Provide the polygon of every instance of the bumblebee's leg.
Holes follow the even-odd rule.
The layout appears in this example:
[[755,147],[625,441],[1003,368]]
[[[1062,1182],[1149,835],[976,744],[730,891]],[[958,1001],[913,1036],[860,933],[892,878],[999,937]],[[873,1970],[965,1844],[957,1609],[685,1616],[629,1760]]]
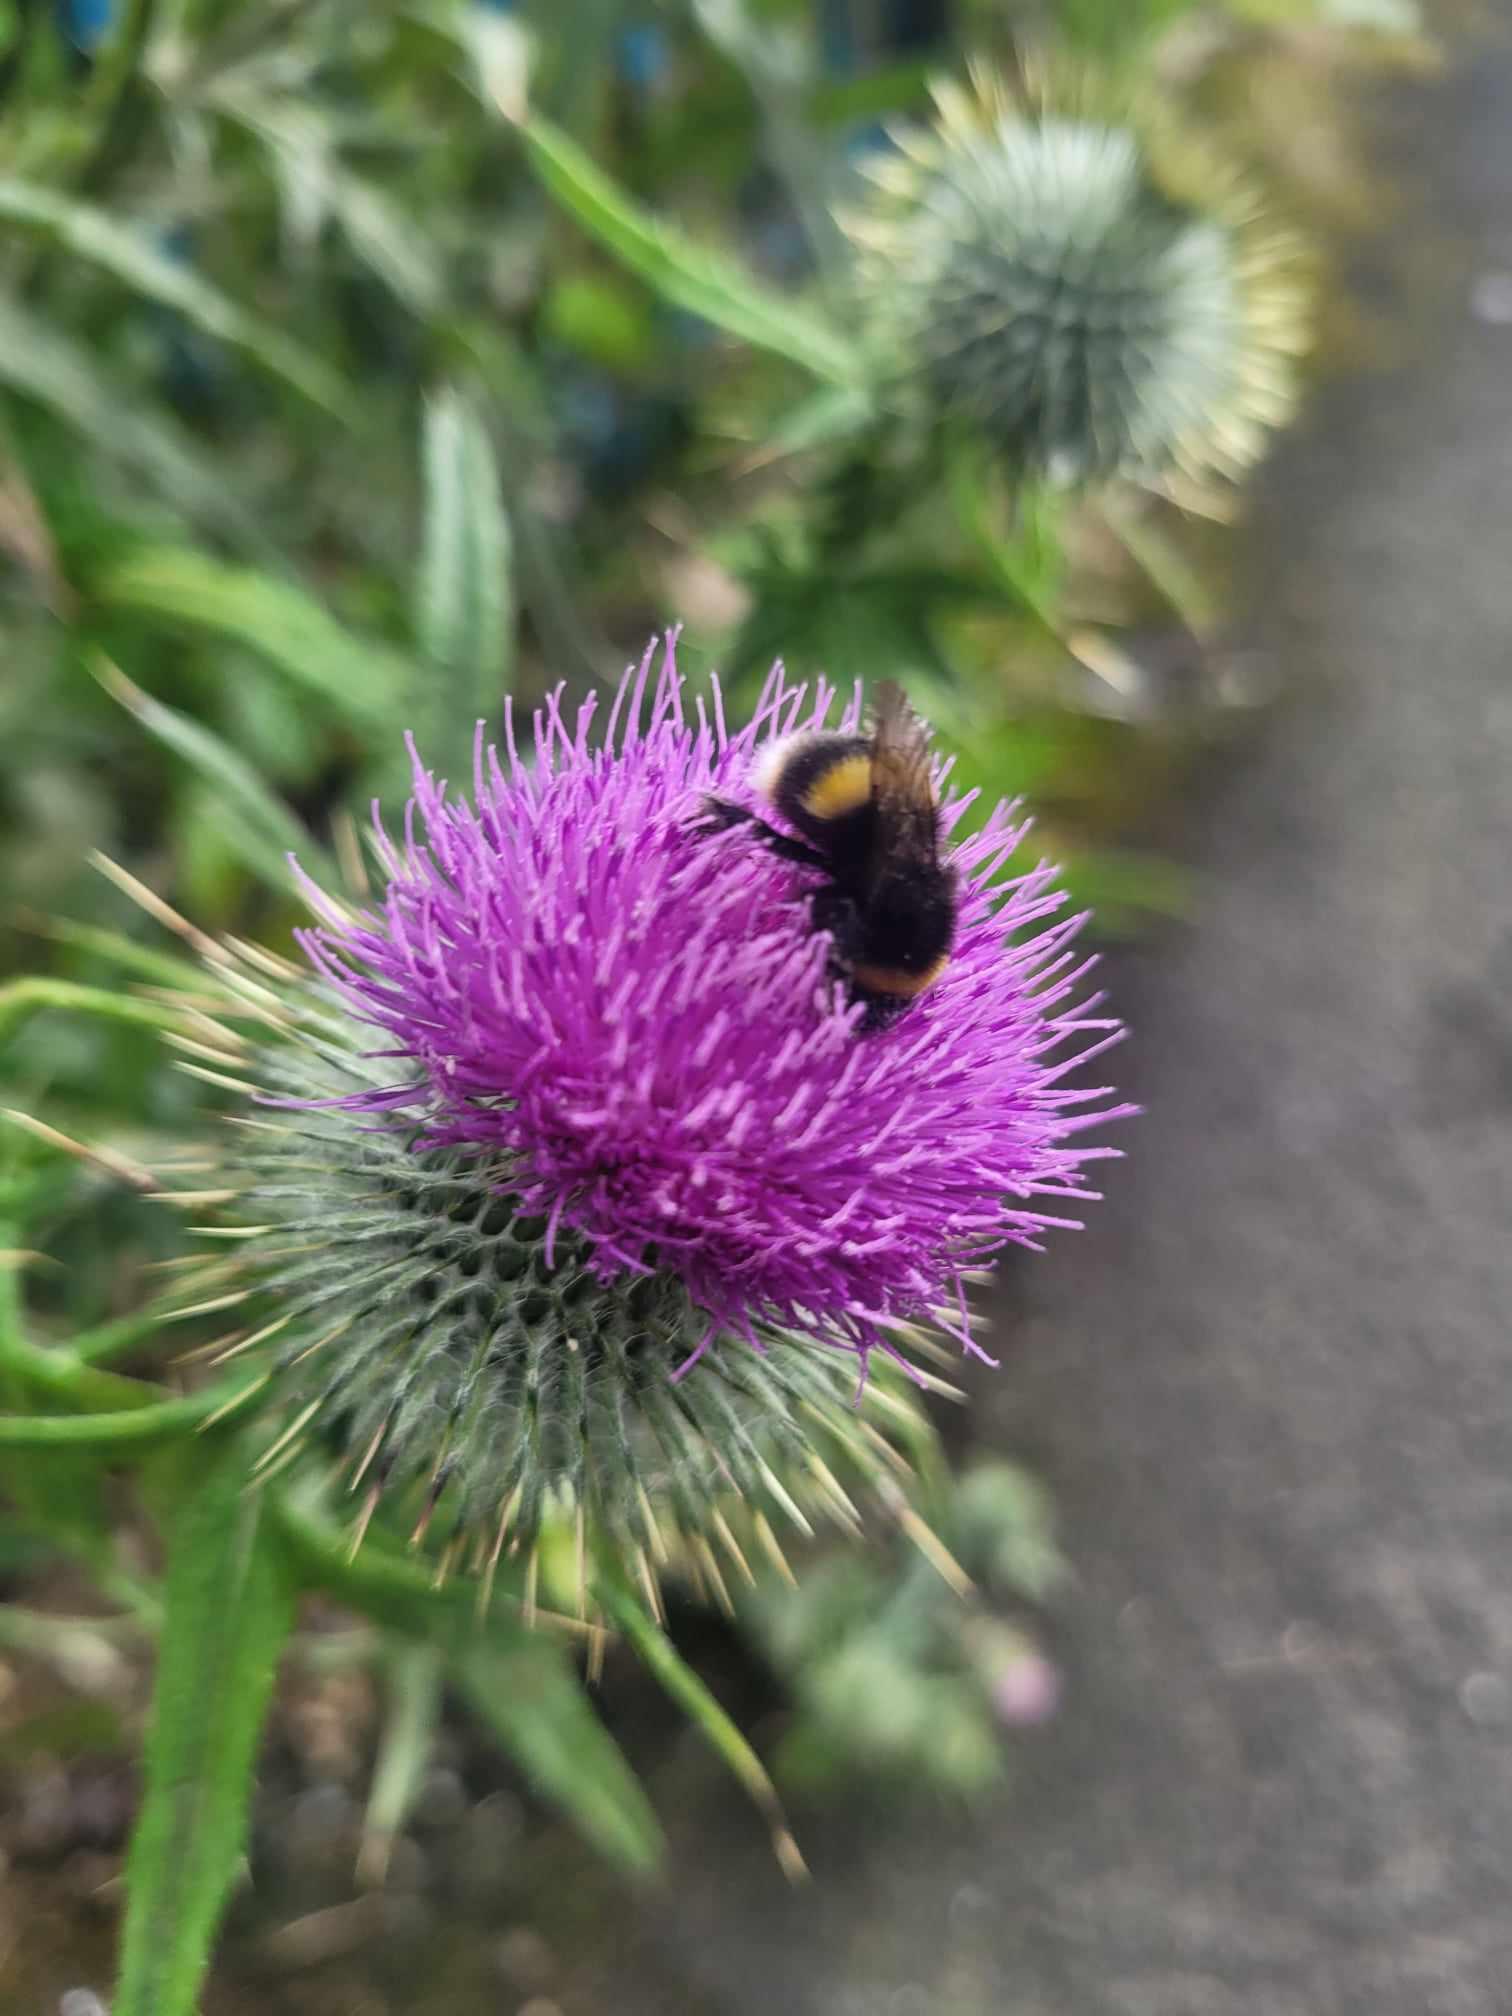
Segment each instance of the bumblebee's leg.
[[864,989],[856,989],[856,998],[865,1002],[867,1008],[859,1025],[859,1033],[864,1035],[875,1033],[890,1026],[909,1004],[905,998],[872,993]]
[[754,826],[769,849],[781,858],[826,871],[830,865],[822,854],[802,841],[780,833],[754,812],[725,800],[710,796],[705,799],[706,816],[700,825],[708,832],[728,830],[742,823]]
[[831,978],[844,984],[853,1002],[865,1003],[865,1012],[858,1025],[858,1034],[871,1034],[890,1025],[906,1002],[897,997],[874,993],[856,984],[853,967],[862,954],[863,929],[860,913],[853,899],[831,886],[819,889],[811,900],[811,915],[815,930],[830,933],[832,943],[828,965]]
[[746,808],[707,793],[703,800],[703,817],[697,822],[698,830],[712,832],[727,830],[741,823],[762,824],[757,815]]

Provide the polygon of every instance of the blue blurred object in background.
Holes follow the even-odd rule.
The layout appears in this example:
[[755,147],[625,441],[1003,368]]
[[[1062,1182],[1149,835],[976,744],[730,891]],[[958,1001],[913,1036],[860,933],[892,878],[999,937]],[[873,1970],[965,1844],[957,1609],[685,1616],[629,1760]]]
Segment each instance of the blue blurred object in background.
[[670,63],[670,49],[667,36],[659,24],[644,21],[628,25],[618,32],[615,42],[615,67],[619,78],[637,92],[648,93],[666,73]]
[[113,0],[55,0],[55,17],[61,30],[80,53],[91,57],[108,35],[114,14]]

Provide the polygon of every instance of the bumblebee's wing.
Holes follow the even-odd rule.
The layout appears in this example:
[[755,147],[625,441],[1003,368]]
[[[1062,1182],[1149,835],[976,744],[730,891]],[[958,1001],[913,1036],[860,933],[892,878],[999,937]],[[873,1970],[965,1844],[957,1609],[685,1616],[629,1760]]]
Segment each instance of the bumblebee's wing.
[[883,681],[877,689],[872,740],[872,801],[876,809],[876,844],[879,857],[934,861],[937,855],[938,817],[927,729],[895,681]]

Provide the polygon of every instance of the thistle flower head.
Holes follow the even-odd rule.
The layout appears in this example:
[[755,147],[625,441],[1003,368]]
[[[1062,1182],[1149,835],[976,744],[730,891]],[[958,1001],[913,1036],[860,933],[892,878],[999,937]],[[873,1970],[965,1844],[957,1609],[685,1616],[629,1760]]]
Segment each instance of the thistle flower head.
[[880,358],[935,420],[963,424],[988,441],[1014,471],[1070,484],[1114,475],[1237,474],[1261,455],[1267,432],[1287,419],[1295,401],[1294,357],[1305,345],[1296,248],[1232,171],[1171,129],[1109,99],[1085,81],[1013,88],[992,72],[977,71],[969,87],[940,85],[934,126],[901,136],[902,152],[873,166],[874,198],[847,221],[861,251],[859,276]]
[[[855,1521],[855,1493],[898,1500],[901,1448],[920,1428],[887,1358],[931,1382],[915,1361],[944,1329],[973,1350],[966,1282],[1006,1244],[1034,1245],[1087,1197],[1088,1129],[1126,1111],[1068,1076],[1121,1032],[1080,995],[1088,965],[1048,866],[1006,872],[1024,830],[1004,807],[948,851],[958,880],[959,932],[948,973],[888,1029],[865,1033],[809,907],[818,871],[780,858],[747,831],[700,828],[705,793],[753,804],[751,772],[766,744],[803,726],[857,726],[863,701],[770,680],[749,726],[727,729],[717,688],[688,700],[669,644],[622,683],[599,733],[592,701],[569,720],[556,696],[536,715],[532,749],[478,747],[470,795],[454,795],[419,764],[401,836],[378,835],[383,886],[366,909],[312,886],[311,975],[275,968],[283,1040],[257,1049],[252,1065],[272,1103],[238,1135],[227,1180],[254,1235],[241,1252],[274,1319],[244,1343],[270,1352],[284,1424],[269,1461],[319,1437],[368,1512],[387,1495],[486,1560],[563,1506],[634,1553],[772,1544],[772,1522]],[[968,802],[945,798],[947,837]]]
[[[535,760],[480,752],[472,802],[454,799],[418,765],[403,844],[383,839],[383,904],[357,917],[312,893],[322,923],[304,941],[320,973],[354,1016],[376,1029],[390,1081],[342,1102],[374,1117],[419,1115],[417,1145],[481,1157],[493,1186],[543,1221],[541,1252],[549,1268],[565,1240],[601,1283],[673,1274],[707,1318],[704,1342],[781,1325],[865,1354],[890,1342],[893,1326],[959,1303],[963,1275],[1007,1243],[1032,1244],[1087,1192],[1083,1136],[1102,1093],[1068,1088],[1071,1065],[1119,1034],[1076,997],[1087,968],[1049,866],[999,880],[1024,831],[1002,807],[952,854],[961,896],[956,952],[946,976],[889,1031],[865,1036],[808,912],[816,872],[780,859],[742,830],[715,836],[697,830],[705,794],[751,801],[750,772],[764,743],[830,717],[834,696],[770,681],[750,727],[728,733],[715,694],[688,710],[669,644],[648,702],[651,655],[619,691],[605,735],[594,738],[592,701],[569,723],[554,698],[536,719]],[[840,726],[856,729],[859,695],[841,711]],[[965,807],[945,804],[947,834]]]
[[255,1121],[230,1148],[226,1173],[258,1235],[241,1262],[261,1303],[277,1313],[227,1354],[260,1348],[272,1358],[275,1427],[263,1459],[267,1469],[319,1443],[358,1505],[358,1537],[381,1502],[400,1511],[415,1541],[428,1536],[490,1571],[501,1553],[564,1521],[596,1544],[607,1542],[651,1590],[667,1561],[721,1590],[710,1541],[745,1574],[752,1550],[781,1558],[775,1531],[858,1519],[851,1494],[903,1503],[904,1447],[922,1427],[895,1382],[872,1383],[858,1412],[844,1360],[775,1325],[763,1326],[760,1347],[709,1352],[696,1380],[675,1377],[703,1340],[708,1321],[674,1273],[660,1267],[606,1282],[594,1269],[581,1236],[560,1230],[548,1256],[545,1223],[507,1189],[507,1164],[466,1147],[423,1147],[423,1109],[387,1107],[381,1127],[367,1121],[361,1101],[384,1082],[360,1029],[329,1000],[296,985],[282,990],[294,1036],[255,1059],[282,1118]]

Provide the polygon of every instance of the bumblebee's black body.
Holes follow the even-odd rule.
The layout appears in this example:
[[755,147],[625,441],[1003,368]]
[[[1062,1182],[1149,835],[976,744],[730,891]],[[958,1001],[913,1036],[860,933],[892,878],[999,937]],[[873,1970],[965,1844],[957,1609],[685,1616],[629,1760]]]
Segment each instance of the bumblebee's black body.
[[939,860],[939,818],[931,775],[926,731],[898,687],[889,682],[881,686],[871,735],[808,734],[778,747],[758,781],[776,810],[799,838],[780,832],[746,809],[717,798],[707,801],[711,823],[724,827],[750,822],[775,853],[822,871],[827,879],[811,899],[815,927],[832,934],[835,971],[868,1009],[863,1027],[882,1027],[935,982],[948,960],[956,925],[954,873]]

